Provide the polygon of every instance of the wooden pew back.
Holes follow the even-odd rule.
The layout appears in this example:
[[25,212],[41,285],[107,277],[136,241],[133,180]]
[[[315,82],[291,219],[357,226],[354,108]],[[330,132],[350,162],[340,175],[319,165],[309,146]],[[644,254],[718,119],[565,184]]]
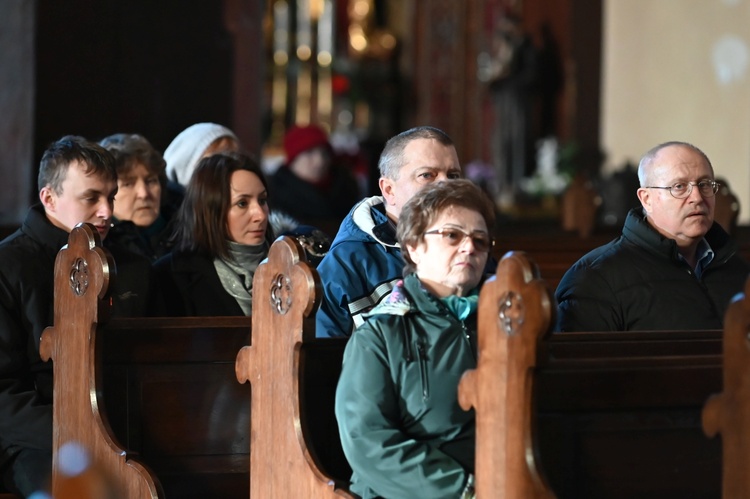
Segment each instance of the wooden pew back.
[[[706,398],[721,385],[721,331],[687,331],[562,333],[546,335],[554,301],[538,278],[533,265],[520,255],[511,254],[500,261],[497,277],[484,286],[480,300],[479,361],[477,369],[466,374],[458,390],[463,407],[474,406],[477,419],[476,484],[478,497],[546,497],[555,494],[561,498],[651,498],[719,497],[720,447],[703,436],[701,429],[701,411]],[[520,313],[522,302],[527,306],[525,325],[516,322],[514,313]],[[522,292],[524,285],[535,290]]]
[[689,497],[720,498],[721,451],[719,443],[705,438],[701,426],[702,406],[709,395],[719,390],[721,385],[721,331],[646,331],[642,332],[555,333],[541,344],[538,356],[534,402],[537,419],[537,444],[542,466],[552,488],[560,498],[680,498]]
[[107,291],[114,263],[101,247],[98,234],[91,225],[83,224],[73,229],[67,246],[58,253],[55,266],[54,311],[55,326],[46,329],[41,337],[40,354],[44,360],[53,360],[54,391],[53,396],[53,463],[52,494],[57,494],[63,485],[64,477],[60,474],[59,451],[65,443],[76,442],[86,449],[93,459],[107,469],[116,487],[129,497],[154,498],[159,495],[160,489],[158,482],[147,468],[129,455],[113,436],[107,417],[102,408],[96,387],[101,375],[97,360],[97,353],[101,347],[98,326],[108,311]]
[[[283,236],[272,245],[267,261],[260,265],[254,277],[253,342],[239,351],[236,364],[237,380],[252,384],[252,435],[250,467],[251,473],[251,497],[351,497],[346,491],[349,475],[340,447],[333,411],[333,401],[345,340],[315,338],[312,312],[316,309],[320,294],[320,281],[316,271],[304,262],[304,252],[295,240]],[[327,445],[340,457],[327,460],[339,464],[326,466],[320,455]],[[315,440],[325,444],[316,447]],[[333,476],[338,472],[345,476]]]
[[249,317],[194,317],[190,318],[156,318],[116,319],[109,322],[101,333],[103,345],[103,381],[99,390],[114,433],[123,446],[151,468],[161,483],[167,497],[193,498],[212,497],[247,497],[249,493],[250,413],[250,387],[236,383],[234,371],[234,360],[239,349],[250,342],[251,322]]
[[537,345],[552,325],[554,299],[538,275],[538,270],[523,253],[508,253],[499,262],[496,277],[485,283],[480,294],[478,343],[479,354],[478,367],[465,373],[458,388],[460,405],[466,410],[476,408],[476,492],[479,497],[510,497],[537,498],[554,497],[543,478],[537,464],[532,431],[532,412],[533,368],[536,362]]
[[[69,246],[59,253],[56,269],[56,325],[44,332],[41,354],[55,361],[55,453],[65,442],[76,441],[84,447],[125,498],[159,497],[248,497],[250,489],[250,434],[261,442],[255,464],[265,463],[256,485],[275,491],[289,483],[302,484],[285,473],[284,456],[297,454],[310,462],[311,467],[325,482],[324,490],[344,489],[351,472],[341,450],[333,407],[345,340],[315,340],[312,320],[306,322],[295,306],[295,326],[271,320],[255,346],[250,334],[251,317],[115,319],[103,326],[107,308],[106,283],[113,276],[114,262],[99,246],[98,236],[89,225],[72,232]],[[311,274],[310,268],[290,266],[289,251],[302,251],[295,240],[285,238],[271,253],[269,260],[259,271],[261,281],[270,270],[286,275]],[[237,384],[236,361],[241,347],[262,351],[254,368],[262,374],[249,385]],[[276,280],[273,286],[259,286],[257,317],[263,317],[263,304],[284,308],[291,290]],[[69,482],[55,467],[52,486],[60,493]],[[257,421],[250,418],[251,400],[258,394],[263,401]],[[292,452],[284,448],[277,435],[288,430],[296,445]],[[303,342],[294,342],[282,332],[308,331]],[[316,275],[303,287],[319,282]],[[292,422],[281,430],[279,424]]]
[[519,251],[527,254],[539,269],[539,275],[553,292],[566,271],[579,259],[593,249],[609,242],[617,236],[617,232],[603,232],[591,234],[586,238],[573,233],[552,229],[551,231],[531,232],[518,233],[510,231],[500,234],[496,239],[494,250],[494,255],[499,262],[502,255],[511,251]]
[[703,413],[703,428],[709,437],[721,432],[722,448],[722,489],[724,498],[743,499],[750,498],[750,476],[747,471],[747,462],[750,455],[750,381],[750,342],[748,334],[750,330],[750,279],[747,280],[743,296],[738,297],[728,308],[725,318],[725,327],[723,335],[723,391],[711,397],[706,404]]
[[602,203],[602,197],[594,186],[592,181],[582,174],[578,174],[573,179],[561,197],[561,225],[564,230],[569,231],[575,231],[580,238],[588,238],[593,233],[596,222],[596,215],[598,210]]

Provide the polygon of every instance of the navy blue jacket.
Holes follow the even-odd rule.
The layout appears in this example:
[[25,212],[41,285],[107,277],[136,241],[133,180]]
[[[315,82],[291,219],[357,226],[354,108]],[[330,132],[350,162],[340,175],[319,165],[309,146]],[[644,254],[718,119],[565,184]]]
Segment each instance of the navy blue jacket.
[[354,328],[364,321],[362,314],[370,310],[388,294],[403,274],[404,264],[399,246],[395,236],[395,225],[386,216],[382,197],[377,196],[365,199],[356,205],[343,221],[330,249],[317,268],[322,282],[323,298],[316,316],[316,336],[322,337],[350,336]]

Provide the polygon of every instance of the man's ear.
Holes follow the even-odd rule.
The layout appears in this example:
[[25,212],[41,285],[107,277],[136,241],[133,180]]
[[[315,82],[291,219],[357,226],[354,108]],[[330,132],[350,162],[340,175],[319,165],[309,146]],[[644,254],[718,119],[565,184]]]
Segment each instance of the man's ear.
[[382,194],[385,200],[386,205],[391,205],[395,204],[394,181],[386,177],[380,177],[379,182],[379,186]]
[[644,210],[647,214],[651,212],[651,204],[652,200],[651,195],[651,190],[644,188],[639,188],[637,191],[637,195],[640,202]]
[[56,196],[54,192],[51,187],[45,186],[40,190],[39,195],[40,200],[43,206],[47,212],[54,212],[56,208]]

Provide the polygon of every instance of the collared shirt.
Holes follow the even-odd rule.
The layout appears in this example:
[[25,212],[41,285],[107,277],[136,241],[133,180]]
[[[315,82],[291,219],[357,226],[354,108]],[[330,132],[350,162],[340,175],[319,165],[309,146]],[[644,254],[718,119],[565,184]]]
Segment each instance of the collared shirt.
[[[700,279],[703,272],[714,258],[714,252],[704,237],[699,243],[696,249],[696,257],[697,263],[694,271],[697,278]],[[680,258],[686,261],[684,257],[680,253]]]

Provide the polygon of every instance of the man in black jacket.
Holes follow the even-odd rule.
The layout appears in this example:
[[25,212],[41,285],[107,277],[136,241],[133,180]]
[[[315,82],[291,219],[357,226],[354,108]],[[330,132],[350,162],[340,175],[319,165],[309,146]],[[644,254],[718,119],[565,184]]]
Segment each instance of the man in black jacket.
[[[69,232],[80,222],[88,222],[94,225],[103,240],[111,226],[113,200],[118,186],[113,156],[103,148],[80,137],[67,136],[53,143],[42,156],[38,181],[40,202],[31,207],[21,227],[0,243],[0,475],[6,488],[25,497],[43,488],[51,473],[52,421],[52,365],[40,360],[39,345],[42,331],[53,323],[54,264],[58,251],[67,243]],[[147,300],[145,293],[136,292],[126,280],[118,282],[113,298],[115,314],[119,310],[122,315],[135,315]],[[119,258],[115,252],[115,259],[135,266],[137,271],[149,271],[149,262],[145,258],[140,263],[130,255]],[[141,275],[130,278],[148,280]]]
[[714,220],[715,195],[719,186],[715,181],[713,168],[707,156],[695,146],[682,142],[668,142],[659,145],[647,152],[640,161],[638,173],[640,186],[637,192],[642,208],[629,211],[620,237],[584,256],[564,275],[556,291],[559,331],[600,331],[722,329],[724,313],[732,297],[743,289],[750,267],[737,253],[737,246]]

